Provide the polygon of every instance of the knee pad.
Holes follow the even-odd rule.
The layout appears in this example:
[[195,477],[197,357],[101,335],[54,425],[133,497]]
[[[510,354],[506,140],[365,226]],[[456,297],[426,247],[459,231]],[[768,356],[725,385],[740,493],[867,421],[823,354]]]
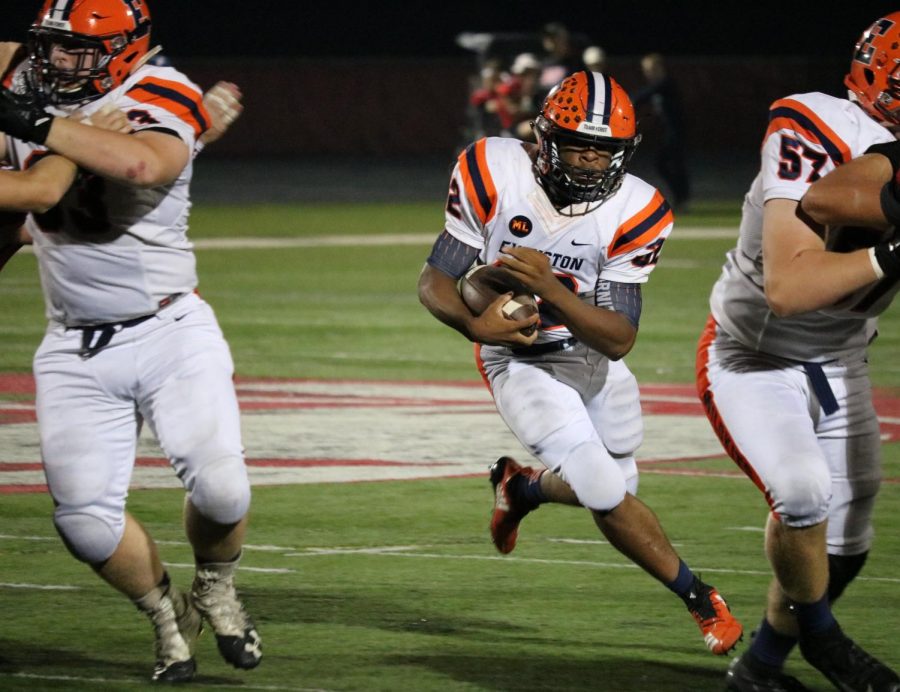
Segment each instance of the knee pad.
[[213,522],[226,525],[235,523],[244,517],[249,509],[250,501],[250,485],[244,460],[240,457],[226,456],[202,464],[190,480],[188,487],[190,501],[203,516]]
[[637,464],[634,456],[618,457],[614,455],[612,456],[619,467],[623,475],[625,481],[627,493],[636,497],[638,488],[639,476]]
[[599,411],[598,431],[604,444],[613,455],[628,456],[632,455],[642,443],[644,430],[639,391],[636,380],[629,371],[626,378],[608,382],[609,389]]
[[769,491],[773,500],[773,510],[778,514],[785,525],[800,528],[814,525],[823,522],[827,517],[832,494],[832,482],[827,466],[819,460],[813,460],[814,463],[805,463],[801,460],[790,459],[782,465],[783,472],[771,477]]
[[117,517],[91,507],[69,508],[59,506],[54,513],[54,524],[68,550],[76,559],[89,564],[97,564],[106,561],[116,549],[123,535],[125,522],[123,513]]
[[599,511],[609,511],[619,505],[624,499],[626,492],[626,481],[621,469],[605,448],[597,442],[586,442],[574,448],[560,466],[560,475],[572,488],[581,504],[588,509]]

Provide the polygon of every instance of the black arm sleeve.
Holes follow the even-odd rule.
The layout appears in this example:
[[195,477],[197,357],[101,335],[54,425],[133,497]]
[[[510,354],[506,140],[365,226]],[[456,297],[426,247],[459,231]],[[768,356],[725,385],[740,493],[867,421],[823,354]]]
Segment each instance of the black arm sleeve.
[[430,255],[427,260],[428,264],[456,279],[462,277],[471,266],[478,254],[479,250],[460,241],[444,230],[438,237],[434,244]]
[[595,305],[612,310],[621,314],[628,319],[636,329],[638,328],[642,305],[641,285],[636,283],[624,283],[598,279],[595,296]]

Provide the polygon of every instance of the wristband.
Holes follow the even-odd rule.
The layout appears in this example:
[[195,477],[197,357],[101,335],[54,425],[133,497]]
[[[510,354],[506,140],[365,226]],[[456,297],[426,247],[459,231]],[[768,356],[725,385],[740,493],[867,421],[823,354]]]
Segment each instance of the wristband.
[[896,277],[900,277],[900,256],[898,256],[898,246],[900,242],[896,241],[888,241],[872,247],[872,255],[885,276]]
[[875,153],[880,154],[888,159],[892,167],[894,177],[900,169],[900,142],[896,141],[888,142],[874,144],[866,149],[865,154]]
[[873,269],[876,275],[876,280],[882,279],[885,275],[884,271],[878,261],[876,257],[875,248],[871,247],[868,251],[868,256],[871,263]]
[[32,128],[32,132],[29,140],[34,143],[44,145],[47,139],[53,122],[55,118],[48,114],[41,118],[40,118],[33,123]]

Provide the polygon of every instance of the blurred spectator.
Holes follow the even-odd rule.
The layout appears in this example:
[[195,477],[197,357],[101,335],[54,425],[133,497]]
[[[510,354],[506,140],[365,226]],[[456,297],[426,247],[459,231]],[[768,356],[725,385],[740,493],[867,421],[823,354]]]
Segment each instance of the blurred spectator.
[[576,53],[571,33],[565,25],[559,22],[552,22],[543,26],[542,35],[542,42],[546,55],[543,62],[543,67],[539,85],[542,90],[541,98],[555,85],[566,76],[583,68],[580,56]]
[[469,108],[471,127],[473,138],[477,139],[487,136],[501,136],[504,121],[509,122],[509,117],[505,110],[505,105],[499,98],[498,89],[502,81],[502,73],[497,63],[492,62],[485,65],[480,72],[480,81],[470,95]]
[[652,52],[641,59],[641,68],[647,83],[633,95],[633,100],[636,110],[649,104],[653,115],[658,118],[662,129],[662,140],[657,151],[656,168],[672,196],[670,201],[675,211],[685,211],[691,192],[691,182],[685,159],[686,150],[683,112],[680,94],[676,85],[668,75],[662,54]]
[[538,113],[541,103],[539,96],[539,80],[541,72],[541,63],[533,53],[521,53],[514,60],[510,69],[510,76],[496,89],[502,106],[499,110],[504,136],[512,136],[520,139],[532,141],[534,138],[530,122]]
[[606,60],[606,53],[601,47],[594,45],[585,49],[582,55],[582,60],[586,69],[593,72],[606,73],[607,69]]

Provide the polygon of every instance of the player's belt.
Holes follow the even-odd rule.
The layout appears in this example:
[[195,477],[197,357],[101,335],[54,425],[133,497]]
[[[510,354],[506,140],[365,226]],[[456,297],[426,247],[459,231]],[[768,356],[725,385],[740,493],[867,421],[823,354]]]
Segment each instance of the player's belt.
[[519,356],[535,356],[547,354],[570,349],[575,346],[578,342],[573,336],[566,339],[536,344],[526,347],[510,349],[513,354]]
[[[82,341],[80,354],[83,359],[91,358],[110,343],[114,335],[122,330],[137,326],[156,316],[157,312],[156,312],[118,322],[105,323],[92,325],[65,327],[68,329],[78,329],[82,331]],[[177,293],[167,296],[158,302],[158,309],[160,310],[174,303],[185,294]]]

